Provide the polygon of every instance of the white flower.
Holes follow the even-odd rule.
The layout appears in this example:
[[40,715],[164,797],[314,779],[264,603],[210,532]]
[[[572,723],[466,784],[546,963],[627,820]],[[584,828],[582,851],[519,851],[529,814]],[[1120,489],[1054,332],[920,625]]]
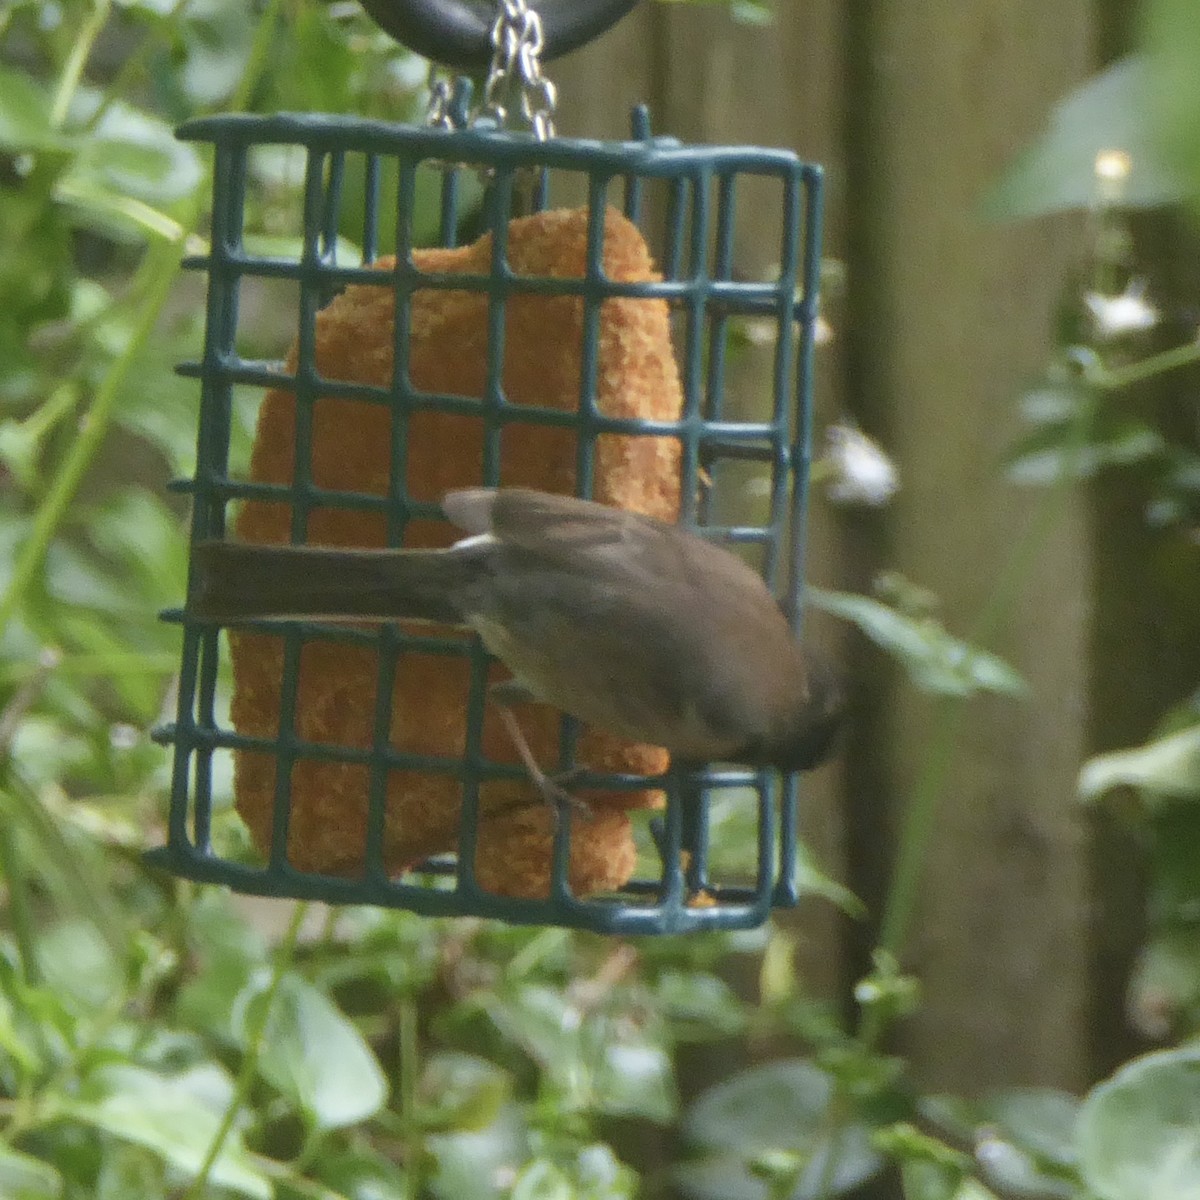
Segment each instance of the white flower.
[[[777,339],[778,331],[778,323],[773,317],[751,317],[743,320],[741,327],[742,333],[748,343],[757,347],[773,345]],[[823,315],[818,315],[813,330],[813,345],[822,346],[831,342],[834,337],[834,329]],[[793,329],[799,328],[797,323]]]
[[769,346],[774,344],[777,336],[777,322],[771,317],[752,317],[746,319],[742,325],[742,331],[748,343],[754,346]]
[[854,427],[842,423],[827,427],[825,457],[831,473],[828,491],[829,498],[837,504],[881,506],[887,503],[898,490],[899,482],[895,466],[878,444]]
[[109,740],[111,748],[118,751],[128,751],[136,747],[141,741],[140,731],[133,725],[126,723],[116,723],[109,728]]
[[1097,334],[1103,340],[1110,340],[1129,334],[1152,329],[1159,319],[1159,313],[1146,297],[1146,284],[1144,280],[1130,281],[1122,293],[1116,296],[1106,296],[1094,291],[1085,292],[1084,302],[1091,314]]

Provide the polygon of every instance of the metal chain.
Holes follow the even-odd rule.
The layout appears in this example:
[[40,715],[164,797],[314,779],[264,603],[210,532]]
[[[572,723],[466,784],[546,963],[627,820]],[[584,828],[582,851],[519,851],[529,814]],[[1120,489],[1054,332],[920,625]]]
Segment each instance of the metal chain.
[[555,135],[553,118],[557,97],[555,85],[541,74],[540,55],[544,42],[541,18],[537,12],[529,7],[527,0],[498,0],[499,12],[491,32],[493,55],[480,107],[472,123],[481,117],[493,119],[500,128],[507,126],[511,102],[518,99],[521,113],[537,140],[544,141]]
[[443,77],[439,77],[437,65],[431,62],[428,75],[429,100],[426,109],[425,122],[428,127],[451,131],[456,127],[451,108],[453,89],[450,81]]

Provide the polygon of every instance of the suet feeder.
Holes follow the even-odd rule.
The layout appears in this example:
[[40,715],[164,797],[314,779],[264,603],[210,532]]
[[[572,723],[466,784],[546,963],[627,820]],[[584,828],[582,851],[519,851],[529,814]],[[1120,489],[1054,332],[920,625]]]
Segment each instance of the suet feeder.
[[[320,115],[214,116],[185,123],[178,136],[214,147],[210,250],[184,264],[208,278],[204,354],[180,370],[200,384],[196,473],[176,486],[193,498],[192,538],[371,546],[440,545],[452,539],[437,502],[453,486],[517,484],[585,496],[684,522],[751,555],[796,621],[801,610],[822,172],[784,149],[688,145],[651,134],[645,109],[636,109],[629,141],[605,142],[558,137],[536,119],[546,88],[522,93],[534,133],[507,130],[489,84],[481,119],[468,119],[470,87],[460,79],[425,127]],[[553,818],[496,731],[484,694],[495,665],[462,631],[396,625],[374,628],[313,622],[253,623],[226,631],[190,621],[182,609],[167,614],[184,632],[177,715],[158,735],[174,752],[167,844],[152,856],[175,874],[244,892],[630,933],[753,927],[797,899],[797,777],[713,765],[698,773],[673,769],[657,749],[625,746],[548,710],[528,717],[529,740],[546,768],[585,769],[577,788],[596,816]],[[246,235],[247,182],[259,154],[282,148],[302,160],[304,186],[293,255],[261,252]],[[457,67],[485,59],[478,33],[438,21],[471,5],[373,0],[367,9],[393,33]],[[241,317],[266,280],[298,297],[294,345],[284,364],[248,352]],[[771,330],[769,380],[756,412],[728,385],[737,329]],[[745,279],[735,269],[736,215],[747,206],[779,236],[767,279]],[[234,763],[233,795],[256,848],[232,850],[213,834],[224,762]],[[257,398],[257,425],[248,462],[237,461],[234,416],[247,394]],[[571,28],[576,42],[632,5],[571,2],[592,23]],[[718,870],[727,813],[741,812],[734,878]],[[526,9],[519,0],[500,0],[496,30]],[[433,211],[432,232],[417,246],[418,209]],[[566,47],[548,30],[544,57]],[[231,662],[232,702],[221,700]],[[546,7],[561,22],[568,6]]]

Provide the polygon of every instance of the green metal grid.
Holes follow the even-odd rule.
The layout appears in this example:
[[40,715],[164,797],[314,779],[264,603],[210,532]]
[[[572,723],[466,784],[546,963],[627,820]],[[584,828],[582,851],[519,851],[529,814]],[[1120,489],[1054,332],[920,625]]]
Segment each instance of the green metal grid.
[[[179,369],[201,383],[196,475],[174,486],[193,497],[193,540],[224,536],[227,505],[240,499],[275,500],[291,506],[293,541],[303,542],[312,508],[338,506],[386,513],[389,544],[400,545],[408,520],[441,514],[405,494],[406,416],[421,409],[466,414],[481,420],[486,434],[482,484],[498,485],[500,433],[513,422],[569,426],[577,432],[578,494],[591,495],[596,439],[606,433],[670,436],[681,442],[681,520],[712,537],[762,546],[764,575],[800,622],[811,417],[811,378],[821,230],[822,171],[782,149],[692,146],[650,135],[646,110],[633,114],[633,138],[619,143],[557,138],[545,143],[486,128],[443,130],[315,115],[217,116],[185,123],[178,136],[215,146],[211,252],[184,262],[209,277],[203,358]],[[504,898],[483,891],[474,877],[479,783],[521,771],[485,761],[480,750],[487,659],[479,647],[454,639],[409,635],[397,627],[366,631],[295,622],[286,626],[279,734],[275,739],[250,738],[218,723],[215,710],[220,635],[171,609],[164,618],[183,624],[178,715],[156,735],[175,748],[167,843],[150,857],[178,875],[258,894],[405,908],[429,915],[467,914],[617,933],[662,933],[761,925],[771,907],[796,904],[798,777],[732,768],[666,775],[667,812],[652,825],[662,867],[658,877],[634,879],[619,895],[574,897],[566,880],[572,820],[562,820],[554,842],[551,892],[547,899]],[[601,302],[613,296],[664,298],[682,317],[683,412],[678,422],[608,418],[594,404]],[[364,873],[353,879],[299,871],[286,860],[291,764],[300,757],[364,764],[371,777]],[[584,306],[580,401],[574,412],[511,404],[501,389],[506,297],[519,292],[580,295]],[[293,734],[301,645],[314,637],[373,647],[380,661],[372,748],[303,743]],[[410,302],[415,289],[476,290],[489,296],[487,387],[480,398],[418,392],[408,380]],[[459,761],[399,752],[389,745],[393,676],[408,651],[470,657],[472,668],[465,755]],[[393,384],[382,388],[321,378],[314,362],[315,313],[335,291],[351,282],[393,287],[396,300]],[[572,174],[586,183],[589,218],[586,273],[575,279],[518,276],[506,262],[507,225],[517,183],[534,171],[534,208],[545,206],[548,172]],[[463,803],[458,857],[431,861],[400,879],[388,878],[382,862],[387,773],[394,769],[449,773],[462,781]],[[324,396],[358,399],[392,407],[391,481],[388,496],[320,489],[311,478],[312,408]],[[213,755],[222,750],[259,750],[276,757],[272,855],[262,866],[224,859],[212,847]],[[454,246],[462,171],[489,172],[483,219],[494,240],[491,270],[479,275],[428,273],[413,265],[412,223],[418,166],[441,165],[439,245]],[[243,238],[248,157],[261,146],[298,147],[306,158],[301,255],[294,259],[248,253]],[[291,485],[254,483],[231,476],[229,459],[232,394],[238,385],[285,388],[296,395],[296,457]],[[298,364],[293,375],[237,352],[240,284],[250,277],[295,280],[299,286]],[[602,270],[604,208],[618,186],[628,218],[640,221],[647,184],[666,189],[665,239],[658,256],[662,282],[617,283]],[[726,418],[724,391],[729,320],[745,316],[776,323],[771,418],[752,422]],[[780,181],[778,272],[767,282],[743,282],[732,275],[737,183],[751,175]],[[753,788],[757,804],[757,872],[750,886],[716,885],[709,877],[709,801],[730,787]],[[707,492],[697,501],[698,474],[732,458],[762,461],[770,472],[770,520],[763,526],[712,527]],[[339,263],[337,249],[346,162],[363,156],[362,262]],[[388,160],[398,169],[395,269],[375,270],[381,226],[380,179]],[[652,782],[642,776],[587,774],[587,787],[639,789]],[[573,768],[577,722],[563,718],[562,768]],[[689,906],[689,892],[708,887],[711,905]]]

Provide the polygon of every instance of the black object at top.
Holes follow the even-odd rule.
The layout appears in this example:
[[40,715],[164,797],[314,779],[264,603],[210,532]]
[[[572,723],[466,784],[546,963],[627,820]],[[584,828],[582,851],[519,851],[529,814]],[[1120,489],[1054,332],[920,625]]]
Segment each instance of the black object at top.
[[[478,70],[488,67],[493,53],[489,34],[496,15],[495,0],[359,0],[365,10],[384,31],[411,50],[442,65],[461,70]],[[543,62],[580,47],[609,27],[634,7],[638,0],[537,0],[532,4],[542,19],[544,35]]]

